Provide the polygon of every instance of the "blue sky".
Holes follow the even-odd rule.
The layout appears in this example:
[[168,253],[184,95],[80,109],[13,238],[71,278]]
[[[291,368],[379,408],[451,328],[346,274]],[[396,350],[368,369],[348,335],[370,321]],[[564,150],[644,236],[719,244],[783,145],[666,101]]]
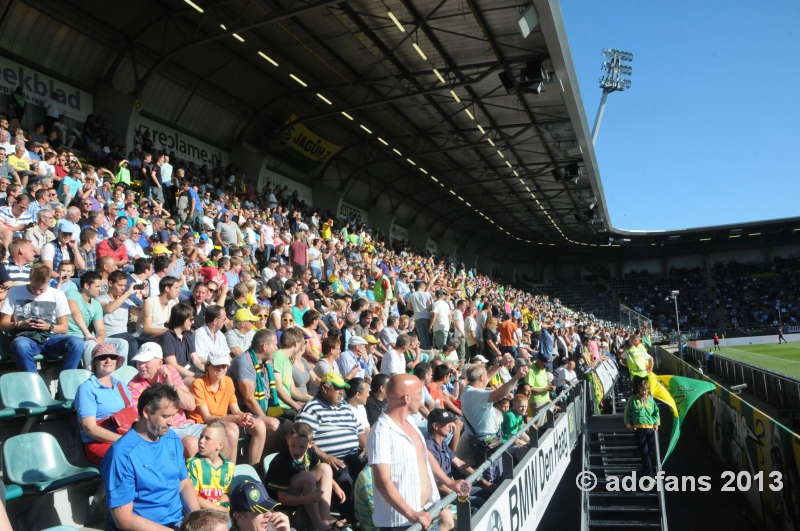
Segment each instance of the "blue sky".
[[800,216],[800,184],[796,154],[800,152],[800,1],[745,2],[740,0],[691,2],[678,0],[672,2],[560,0],[589,125],[593,124],[601,95],[598,85],[603,46],[633,52],[632,89],[610,95],[595,148],[612,223],[616,228],[641,230],[676,229]]

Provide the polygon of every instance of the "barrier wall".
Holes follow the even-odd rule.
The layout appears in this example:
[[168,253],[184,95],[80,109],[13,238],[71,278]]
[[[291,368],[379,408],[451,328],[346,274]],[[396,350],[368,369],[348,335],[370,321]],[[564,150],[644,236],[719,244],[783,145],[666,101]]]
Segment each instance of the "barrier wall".
[[[739,346],[765,344],[773,344],[778,342],[778,335],[770,335],[766,336],[754,336],[720,339],[720,346]],[[687,344],[696,348],[707,348],[709,349],[713,347],[713,339],[705,340],[687,341]],[[784,332],[784,339],[788,342],[800,342],[800,333],[788,333]]]
[[[800,528],[800,437],[784,426],[721,386],[717,385],[716,393],[709,393],[700,398],[688,414],[687,421],[694,425],[703,440],[712,450],[721,463],[721,469],[738,473],[743,471],[751,475],[763,472],[763,491],[759,492],[757,483],[753,482],[750,490],[743,493],[749,504],[761,519],[765,529],[772,531]],[[658,373],[676,375],[711,381],[691,366],[665,350],[659,349],[660,364]],[[774,493],[768,486],[773,483],[771,472],[780,472],[782,487],[780,491]]]

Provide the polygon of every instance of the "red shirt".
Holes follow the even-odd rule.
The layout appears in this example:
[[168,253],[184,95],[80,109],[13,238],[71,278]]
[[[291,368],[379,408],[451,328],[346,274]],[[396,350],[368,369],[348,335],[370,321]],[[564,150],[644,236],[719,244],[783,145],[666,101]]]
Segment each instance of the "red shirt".
[[308,247],[306,243],[300,240],[294,242],[290,245],[289,254],[290,263],[296,265],[305,267],[307,264],[306,260],[307,256]]
[[128,259],[127,253],[125,245],[119,245],[115,250],[111,245],[111,239],[107,239],[100,243],[97,248],[96,253],[98,259],[108,256],[112,257],[116,261],[123,261]]

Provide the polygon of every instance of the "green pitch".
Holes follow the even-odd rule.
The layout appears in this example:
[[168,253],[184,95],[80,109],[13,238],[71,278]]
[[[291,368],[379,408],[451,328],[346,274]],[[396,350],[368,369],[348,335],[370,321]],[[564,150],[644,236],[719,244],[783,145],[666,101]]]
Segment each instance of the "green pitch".
[[715,354],[734,359],[795,378],[800,379],[800,342],[776,344],[765,344],[722,347],[720,351],[715,351]]

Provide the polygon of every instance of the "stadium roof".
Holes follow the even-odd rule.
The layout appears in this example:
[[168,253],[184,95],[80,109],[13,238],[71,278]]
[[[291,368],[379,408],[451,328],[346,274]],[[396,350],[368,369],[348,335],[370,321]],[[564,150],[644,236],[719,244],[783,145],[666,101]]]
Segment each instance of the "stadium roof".
[[[145,0],[130,2],[24,0],[7,4],[0,23],[0,45],[5,55],[39,66],[89,91],[102,82],[142,100],[144,114],[225,148],[236,142],[254,146],[278,162],[286,148],[285,134],[292,116],[321,138],[343,149],[299,178],[312,185],[312,179],[345,191],[348,203],[391,212],[400,226],[421,228],[460,245],[469,242],[494,257],[535,258],[545,246],[657,245],[672,238],[698,240],[727,232],[736,227],[662,233],[623,231],[611,226],[560,9],[556,0],[533,0],[541,23],[525,40],[517,24],[525,5],[504,0],[365,0],[288,2],[257,0]],[[779,220],[764,229],[792,232],[798,220]]]

